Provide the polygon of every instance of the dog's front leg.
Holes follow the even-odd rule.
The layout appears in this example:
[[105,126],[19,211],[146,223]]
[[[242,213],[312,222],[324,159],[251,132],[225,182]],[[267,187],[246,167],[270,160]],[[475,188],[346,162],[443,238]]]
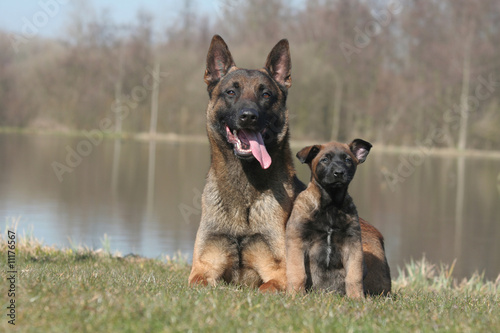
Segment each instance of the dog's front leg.
[[234,258],[236,251],[235,244],[225,237],[212,237],[207,239],[201,240],[197,237],[195,244],[195,250],[193,254],[193,263],[191,273],[189,277],[189,285],[206,285],[216,286],[216,281],[222,277],[226,271],[230,270],[230,269],[234,263]]
[[343,257],[344,265],[346,272],[345,284],[346,290],[346,295],[351,298],[364,298],[363,277],[363,254],[362,249],[361,240],[355,239],[351,243],[344,247],[343,252],[344,253]]
[[274,244],[271,246],[264,238],[258,237],[254,237],[246,246],[242,254],[242,262],[243,266],[255,270],[263,282],[259,287],[260,292],[271,292],[284,291],[286,287],[286,263],[284,242],[281,244]]
[[287,292],[293,293],[305,291],[306,276],[304,256],[304,243],[300,233],[299,228],[303,223],[297,223],[294,213],[288,223],[286,230],[286,265],[287,287]]

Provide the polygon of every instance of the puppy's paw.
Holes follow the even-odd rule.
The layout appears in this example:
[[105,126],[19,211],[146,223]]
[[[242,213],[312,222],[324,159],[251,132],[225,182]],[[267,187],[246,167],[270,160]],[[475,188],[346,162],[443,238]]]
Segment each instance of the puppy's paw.
[[194,286],[198,285],[203,286],[208,286],[208,281],[203,275],[199,274],[196,275],[189,279],[189,286]]
[[259,287],[259,291],[265,293],[269,293],[267,292],[274,293],[281,291],[285,289],[284,286],[283,286],[275,280],[269,280],[268,282],[264,283]]

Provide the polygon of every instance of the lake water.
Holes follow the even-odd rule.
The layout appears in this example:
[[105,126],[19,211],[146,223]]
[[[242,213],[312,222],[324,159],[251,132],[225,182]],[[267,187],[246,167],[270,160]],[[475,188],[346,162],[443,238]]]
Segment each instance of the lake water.
[[[19,219],[18,233],[23,234],[23,230],[50,245],[62,247],[84,245],[93,248],[102,248],[104,235],[108,237],[111,249],[125,254],[132,253],[155,258],[180,252],[190,259],[201,212],[201,196],[210,159],[208,145],[203,143],[142,142],[131,140],[102,140],[95,136],[91,138],[41,135],[0,134],[0,217],[5,220],[2,230],[14,219]],[[386,250],[393,277],[397,277],[397,269],[412,259],[421,259],[424,253],[429,262],[450,264],[457,259],[453,274],[455,278],[470,277],[475,271],[483,272],[488,279],[495,279],[500,273],[500,159],[429,156],[423,153],[389,154],[378,151],[375,145],[364,164],[360,165],[350,189],[360,215],[378,228],[386,238]],[[309,181],[309,169],[297,162],[296,166],[299,178],[304,181]]]

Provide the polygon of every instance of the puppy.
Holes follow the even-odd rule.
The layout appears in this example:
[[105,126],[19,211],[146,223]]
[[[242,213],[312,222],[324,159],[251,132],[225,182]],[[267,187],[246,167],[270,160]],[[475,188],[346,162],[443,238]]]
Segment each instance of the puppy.
[[[363,298],[365,293],[376,294],[390,292],[390,275],[384,251],[382,235],[372,226],[365,221],[358,218],[357,210],[347,190],[356,170],[357,165],[364,162],[372,146],[369,142],[357,138],[348,145],[335,142],[305,147],[296,154],[301,163],[307,163],[311,169],[311,180],[306,190],[299,194],[295,202],[286,230],[287,290],[293,292],[314,289],[333,291],[352,298]],[[370,290],[364,289],[363,278],[369,277]],[[364,258],[367,254],[370,258],[370,267],[365,266]],[[362,238],[367,241],[362,246]],[[364,256],[363,250],[368,251]],[[374,271],[369,274],[370,269]]]

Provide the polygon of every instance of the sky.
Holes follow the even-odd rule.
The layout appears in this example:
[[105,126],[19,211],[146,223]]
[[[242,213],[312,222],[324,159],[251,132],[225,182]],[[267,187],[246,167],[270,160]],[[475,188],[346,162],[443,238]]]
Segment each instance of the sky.
[[[33,29],[37,35],[48,37],[60,37],[64,31],[64,27],[68,24],[73,9],[72,0],[18,0],[14,1],[4,0],[0,0],[0,29],[6,31],[17,34],[30,33]],[[128,0],[124,1],[110,0],[86,0],[98,13],[107,8],[111,17],[116,23],[124,23],[134,21],[138,10],[142,9],[155,15],[155,28],[160,29],[166,27],[166,22],[176,17],[183,9],[183,1],[177,0]],[[200,12],[208,12],[212,10],[218,11],[228,0],[216,0],[210,1],[196,0],[192,0],[194,9]]]

